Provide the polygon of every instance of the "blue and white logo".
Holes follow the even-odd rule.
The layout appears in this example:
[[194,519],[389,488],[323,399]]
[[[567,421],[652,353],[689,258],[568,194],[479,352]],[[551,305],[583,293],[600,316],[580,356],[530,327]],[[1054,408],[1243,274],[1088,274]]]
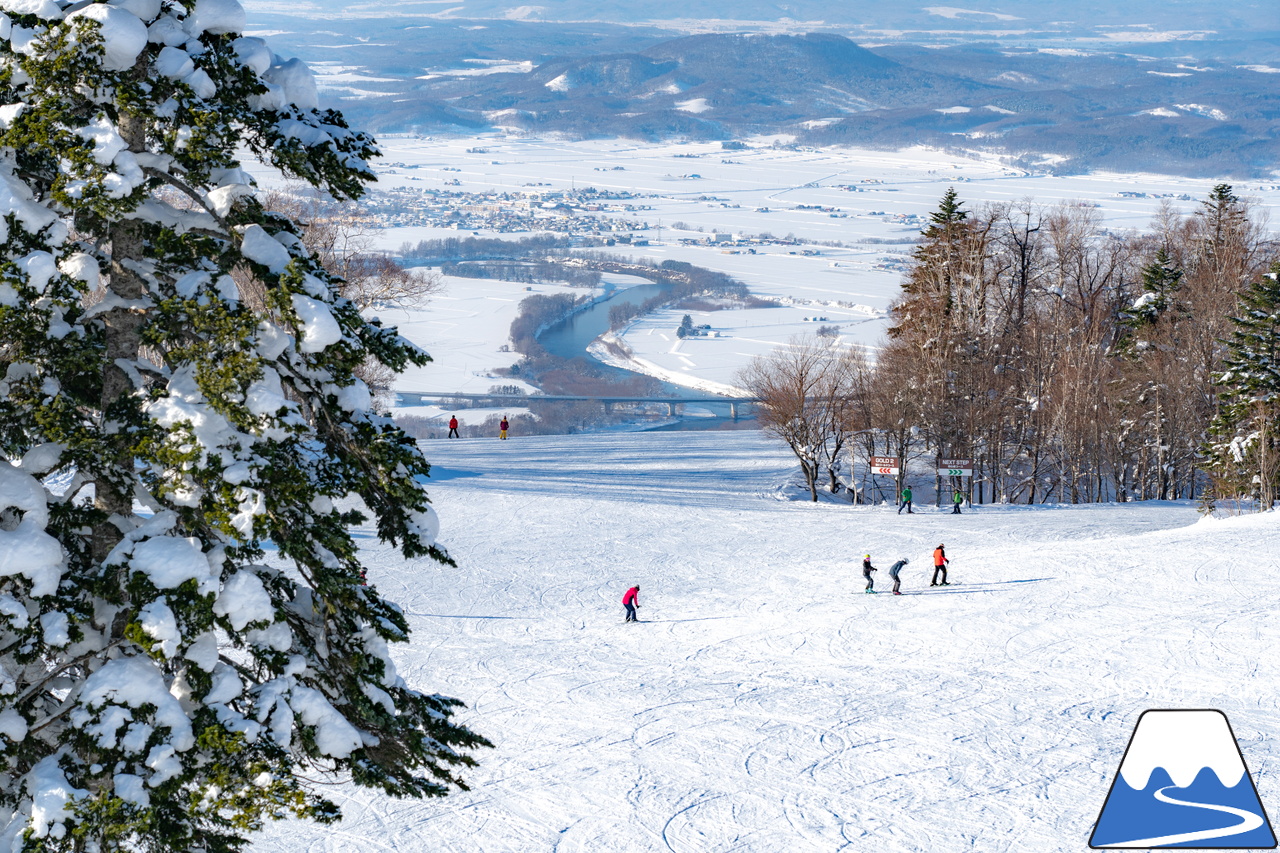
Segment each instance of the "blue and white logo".
[[1090,839],[1091,849],[1173,848],[1222,849],[1275,849],[1277,842],[1226,716],[1217,710],[1148,710],[1140,717]]

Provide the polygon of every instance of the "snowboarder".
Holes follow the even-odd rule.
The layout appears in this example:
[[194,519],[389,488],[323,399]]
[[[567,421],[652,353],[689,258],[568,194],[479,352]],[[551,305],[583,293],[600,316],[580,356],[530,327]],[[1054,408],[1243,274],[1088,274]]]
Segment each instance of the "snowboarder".
[[866,593],[875,593],[873,588],[874,582],[871,573],[878,570],[872,566],[870,555],[866,554],[862,566],[862,573],[867,582],[867,585],[864,591]]
[[897,512],[901,514],[903,508],[907,509],[908,514],[913,514],[912,505],[912,492],[909,486],[903,488],[901,495],[901,502]]
[[626,616],[623,622],[638,622],[636,611],[639,606],[638,599],[638,594],[640,589],[639,585],[636,585],[626,591],[622,599],[622,603],[626,609]]
[[448,438],[460,438],[458,427],[459,423],[456,416],[451,416],[449,423],[449,431]]
[[504,415],[499,425],[500,429],[499,439],[503,440],[507,440],[507,432],[509,427],[509,423],[506,416]]
[[961,505],[964,499],[963,493],[958,489],[954,491],[953,500],[953,514],[961,514]]
[[892,565],[889,570],[889,575],[893,581],[893,589],[892,591],[894,595],[900,595],[900,582],[899,573],[904,566],[909,563],[909,559],[904,557]]
[[[934,574],[930,586],[946,585],[950,585],[947,579],[947,567],[949,564],[949,560],[945,555],[944,544],[940,544],[933,553],[934,563]],[[942,582],[937,581],[941,573]]]

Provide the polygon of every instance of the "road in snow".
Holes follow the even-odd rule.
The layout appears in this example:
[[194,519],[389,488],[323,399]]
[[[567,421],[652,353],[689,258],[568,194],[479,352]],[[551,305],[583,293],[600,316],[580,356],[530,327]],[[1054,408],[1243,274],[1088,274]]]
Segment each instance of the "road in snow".
[[[435,501],[457,570],[398,558],[366,532],[370,580],[408,611],[415,637],[395,658],[413,685],[466,699],[465,721],[497,744],[467,776],[474,790],[434,802],[398,801],[342,786],[332,791],[347,817],[333,829],[292,822],[271,826],[254,853],[293,851],[679,851],[1083,851],[1137,718],[1147,708],[1219,708],[1229,716],[1265,806],[1280,805],[1277,594],[1280,529],[1274,514],[1200,522],[1187,504],[982,509],[959,516],[931,510],[908,517],[892,510],[781,499],[794,467],[786,449],[757,433],[644,433],[430,442]],[[867,551],[882,569],[908,555],[903,597],[863,595],[858,563]],[[927,588],[929,552],[945,541],[958,585],[944,591]],[[620,596],[631,583],[641,584],[641,624],[623,626]]]

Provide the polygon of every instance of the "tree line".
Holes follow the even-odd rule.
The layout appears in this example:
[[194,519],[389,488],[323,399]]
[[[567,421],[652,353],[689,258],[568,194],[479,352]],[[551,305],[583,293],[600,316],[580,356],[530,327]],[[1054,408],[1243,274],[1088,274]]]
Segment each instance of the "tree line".
[[452,237],[403,243],[398,254],[405,259],[422,262],[504,259],[519,259],[534,254],[546,254],[549,250],[566,249],[588,245],[603,245],[605,240],[547,233],[541,233],[509,241],[498,237]]
[[549,259],[538,259],[526,261],[472,261],[461,263],[444,263],[440,268],[443,275],[465,278],[498,280],[518,283],[561,282],[570,286],[598,287],[602,276],[598,271],[571,266]]
[[1255,500],[1267,507],[1277,491],[1276,402],[1280,397],[1280,373],[1269,366],[1280,352],[1276,242],[1259,210],[1221,183],[1187,215],[1162,204],[1147,231],[1120,233],[1104,228],[1097,208],[1084,202],[1047,206],[1028,201],[985,204],[970,212],[951,188],[931,215],[890,312],[890,328],[873,364],[835,339],[798,339],[744,370],[739,380],[762,404],[761,425],[785,439],[797,454],[814,500],[821,478],[834,491],[853,447],[864,464],[873,455],[901,458],[907,463],[944,458],[973,460],[972,501],[1085,502],[1152,499]]
[[627,301],[611,306],[609,312],[609,327],[615,330],[623,327],[634,318],[654,311],[662,307],[698,296],[717,298],[746,299],[750,296],[745,285],[725,273],[695,266],[686,262],[667,260],[647,274],[655,283],[670,285],[666,291],[637,303]]

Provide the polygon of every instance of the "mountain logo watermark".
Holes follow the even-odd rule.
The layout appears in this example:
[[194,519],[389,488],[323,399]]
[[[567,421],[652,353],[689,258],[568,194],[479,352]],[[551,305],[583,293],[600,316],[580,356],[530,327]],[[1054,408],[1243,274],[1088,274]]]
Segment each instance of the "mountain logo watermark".
[[1276,849],[1276,838],[1226,716],[1218,710],[1147,710],[1139,718],[1088,844],[1094,849],[1138,849],[1161,848],[1206,849]]

